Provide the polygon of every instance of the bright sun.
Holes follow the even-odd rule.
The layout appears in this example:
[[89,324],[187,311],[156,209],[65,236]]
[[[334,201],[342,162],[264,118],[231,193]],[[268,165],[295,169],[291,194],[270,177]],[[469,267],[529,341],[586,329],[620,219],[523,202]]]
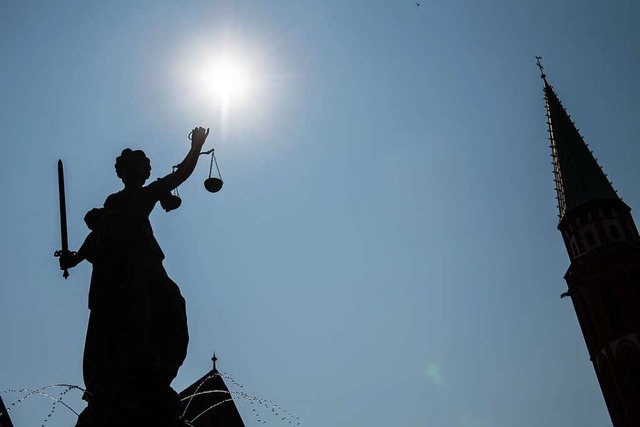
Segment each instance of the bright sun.
[[220,129],[221,134],[230,135],[241,122],[246,127],[248,123],[257,120],[263,120],[264,114],[263,110],[268,94],[265,77],[268,68],[263,58],[252,50],[244,48],[236,43],[225,43],[222,39],[219,46],[196,43],[184,50],[176,61],[176,74],[180,98],[190,110],[191,115],[215,120],[216,124],[210,124]]
[[247,94],[251,85],[251,81],[248,70],[241,61],[230,58],[224,58],[216,61],[212,61],[208,64],[204,65],[200,71],[202,88],[207,94],[215,96],[224,104],[231,102],[241,101]]
[[248,77],[245,69],[240,65],[229,60],[225,60],[213,68],[213,78],[216,91],[224,97],[236,96],[240,96],[245,93],[249,85]]

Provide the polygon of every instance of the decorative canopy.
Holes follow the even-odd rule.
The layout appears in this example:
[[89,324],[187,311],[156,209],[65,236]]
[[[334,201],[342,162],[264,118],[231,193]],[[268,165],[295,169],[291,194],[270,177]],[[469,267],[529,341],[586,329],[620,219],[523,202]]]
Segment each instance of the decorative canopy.
[[189,424],[195,427],[245,427],[241,417],[234,402],[231,394],[216,366],[217,357],[214,354],[212,359],[213,363],[213,369],[179,394],[182,400],[184,414],[183,419],[187,420]]

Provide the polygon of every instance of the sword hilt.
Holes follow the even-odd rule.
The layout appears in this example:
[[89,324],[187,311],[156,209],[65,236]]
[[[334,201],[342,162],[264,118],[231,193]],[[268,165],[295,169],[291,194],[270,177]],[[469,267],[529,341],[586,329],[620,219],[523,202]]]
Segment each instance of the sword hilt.
[[66,280],[69,277],[68,268],[63,268],[62,266],[63,262],[63,258],[64,258],[70,255],[76,255],[76,251],[62,250],[58,250],[54,252],[54,257],[56,257],[60,258],[60,267],[62,271],[63,269],[63,276]]

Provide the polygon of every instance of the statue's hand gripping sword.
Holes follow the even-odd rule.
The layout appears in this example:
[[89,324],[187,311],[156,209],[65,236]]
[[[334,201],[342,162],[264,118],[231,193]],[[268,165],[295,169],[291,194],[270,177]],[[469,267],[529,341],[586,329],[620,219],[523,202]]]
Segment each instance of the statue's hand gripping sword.
[[54,257],[60,257],[61,270],[62,269],[64,270],[63,276],[65,279],[69,277],[68,268],[62,268],[63,264],[63,261],[70,255],[75,253],[68,250],[68,240],[66,216],[66,203],[65,198],[64,175],[63,164],[61,160],[58,160],[58,180],[60,212],[61,240],[62,249],[54,252]]

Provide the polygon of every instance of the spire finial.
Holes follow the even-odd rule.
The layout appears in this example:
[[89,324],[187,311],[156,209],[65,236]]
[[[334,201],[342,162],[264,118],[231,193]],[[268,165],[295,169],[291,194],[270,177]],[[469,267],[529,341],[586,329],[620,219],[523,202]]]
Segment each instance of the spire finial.
[[546,85],[547,83],[546,79],[546,75],[544,72],[544,68],[541,62],[542,57],[540,56],[535,56],[536,60],[536,64],[540,70],[541,74],[541,77],[545,83]]
[[216,356],[215,352],[214,352],[212,357],[211,359],[213,362],[213,370],[216,371],[217,371],[216,364],[216,362],[218,359]]

